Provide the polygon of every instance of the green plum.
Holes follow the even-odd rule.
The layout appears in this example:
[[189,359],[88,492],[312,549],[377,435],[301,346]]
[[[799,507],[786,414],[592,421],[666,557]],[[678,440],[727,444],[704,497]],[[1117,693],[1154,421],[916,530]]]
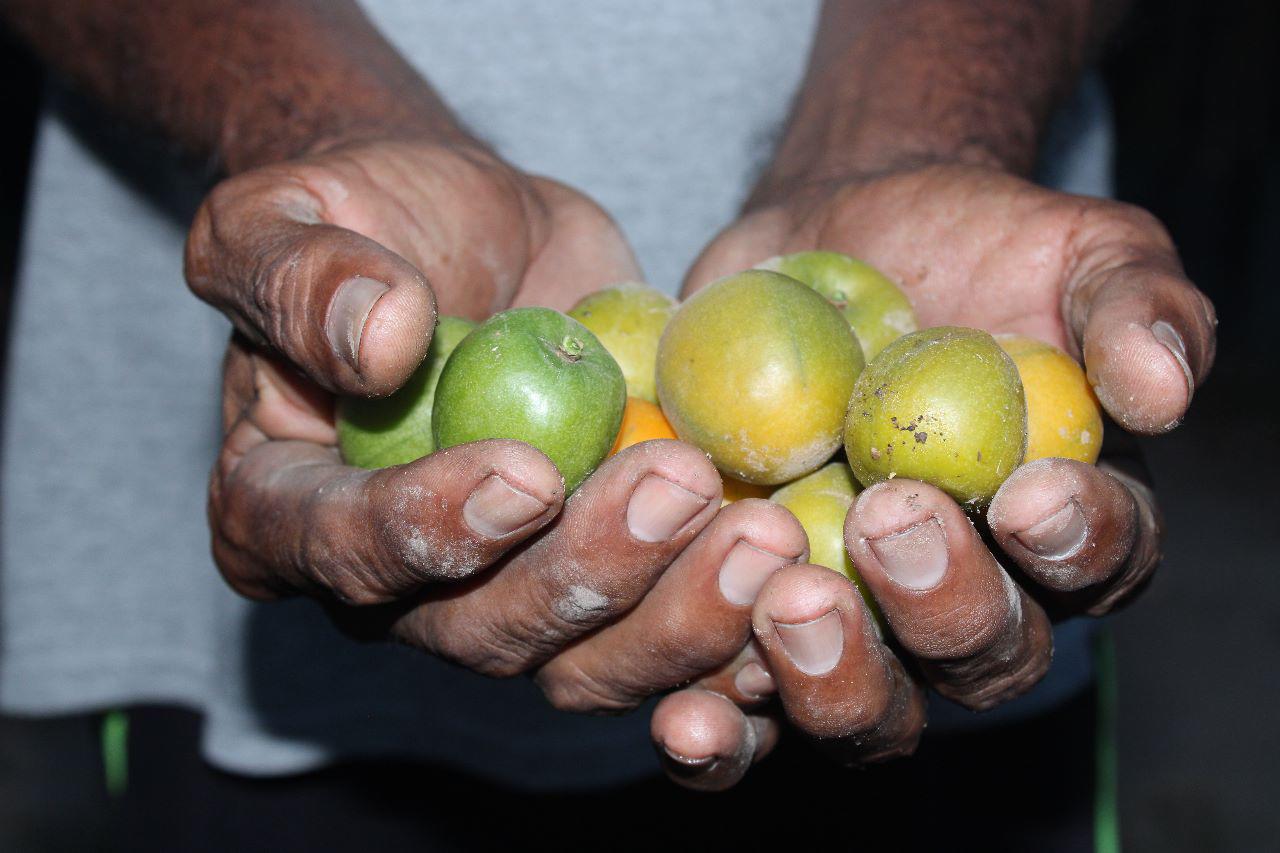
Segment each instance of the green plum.
[[770,500],[782,505],[800,521],[808,537],[810,552],[809,562],[843,573],[855,584],[874,615],[880,620],[878,607],[859,575],[845,547],[844,530],[846,516],[860,489],[847,464],[840,461],[831,463],[804,477],[780,488],[771,495]]
[[612,286],[585,296],[568,313],[593,332],[618,363],[624,374],[629,394],[656,404],[655,375],[658,344],[666,325],[677,309],[677,303],[669,296],[645,284],[629,282]]
[[858,378],[846,417],[845,450],[855,476],[865,487],[898,476],[920,480],[939,487],[961,503],[974,507],[985,506],[1023,458],[1027,439],[1027,408],[1017,367],[990,334],[971,328],[937,327],[908,334],[886,347]]
[[621,425],[627,389],[621,368],[592,332],[572,318],[548,308],[532,307],[507,310],[491,317],[462,340],[447,361],[437,386],[433,423],[434,436],[439,449],[483,439],[506,438],[527,442],[546,454],[558,468],[565,482],[566,493],[572,492],[607,456]]
[[431,424],[433,405],[438,379],[450,354],[461,340],[477,325],[473,322],[457,317],[441,316],[436,325],[428,352],[422,363],[401,388],[393,394],[382,398],[347,397],[339,400],[336,413],[336,426],[343,459],[349,464],[365,468],[379,468],[408,463],[432,453],[435,448]]
[[870,265],[844,254],[827,251],[808,251],[772,258],[760,264],[758,268],[773,270],[790,276],[814,288],[839,308],[855,331],[862,346],[866,360],[870,361],[887,345],[902,335],[917,330],[917,321],[910,302],[894,282]]

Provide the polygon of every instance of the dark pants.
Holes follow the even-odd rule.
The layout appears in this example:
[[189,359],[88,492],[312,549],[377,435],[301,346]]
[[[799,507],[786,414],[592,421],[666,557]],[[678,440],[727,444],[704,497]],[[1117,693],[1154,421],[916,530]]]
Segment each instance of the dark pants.
[[449,770],[416,764],[359,763],[283,779],[253,780],[214,771],[200,760],[197,750],[199,718],[187,711],[143,707],[130,712],[128,787],[122,796],[107,796],[93,719],[0,723],[0,850],[25,853],[67,850],[270,853],[349,851],[389,853],[447,850],[523,850],[551,845],[564,850],[663,850],[846,849],[908,851],[1085,851],[1093,849],[1095,714],[1093,693],[1086,693],[1047,716],[988,732],[927,737],[914,758],[864,770],[839,769],[801,743],[787,741],[734,791],[724,794],[690,794],[659,778],[616,789],[580,794],[529,794],[501,788]]

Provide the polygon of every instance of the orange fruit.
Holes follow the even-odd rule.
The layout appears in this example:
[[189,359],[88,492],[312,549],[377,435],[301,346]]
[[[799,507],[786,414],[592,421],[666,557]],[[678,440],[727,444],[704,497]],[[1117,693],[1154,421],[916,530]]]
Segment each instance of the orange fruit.
[[661,410],[657,405],[639,397],[627,396],[621,427],[609,456],[611,456],[626,448],[647,440],[660,439],[676,439],[677,436]]
[[1013,360],[1023,384],[1027,408],[1028,441],[1024,462],[1049,457],[1061,457],[1092,464],[1097,460],[1101,447],[1103,428],[1100,406],[1083,370],[1077,362],[1064,352],[1047,343],[1021,335],[1005,334],[996,337],[997,342]]

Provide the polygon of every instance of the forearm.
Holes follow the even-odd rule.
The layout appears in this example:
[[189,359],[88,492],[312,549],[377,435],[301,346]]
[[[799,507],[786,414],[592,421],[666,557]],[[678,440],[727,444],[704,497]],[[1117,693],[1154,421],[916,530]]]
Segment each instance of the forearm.
[[1117,3],[1095,0],[828,0],[823,9],[809,69],[775,159],[755,190],[750,206],[766,204],[802,185],[880,174],[935,162],[966,163],[995,167],[1026,175],[1032,168],[1041,132],[1055,103],[1069,92],[1088,53],[1115,20]]
[[432,137],[453,141],[467,138],[439,97],[374,28],[354,2],[315,0],[173,0],[161,4],[144,0],[5,0],[0,8],[11,25],[45,60],[116,113],[170,139],[194,156],[212,159],[232,172],[330,145],[376,135]]

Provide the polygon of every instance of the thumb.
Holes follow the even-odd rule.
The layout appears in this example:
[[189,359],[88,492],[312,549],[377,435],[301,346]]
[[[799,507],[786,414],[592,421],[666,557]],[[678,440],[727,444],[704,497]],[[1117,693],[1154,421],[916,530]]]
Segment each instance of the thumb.
[[192,292],[223,312],[248,339],[274,347],[318,384],[332,391],[370,396],[387,394],[399,387],[425,356],[436,318],[435,296],[422,274],[404,258],[360,234],[322,221],[323,203],[299,181],[278,170],[265,169],[235,177],[214,188],[197,213],[186,244],[185,275]]
[[1150,215],[1128,206],[1122,209],[1128,220],[1105,232],[1119,239],[1102,238],[1080,251],[1075,281],[1068,289],[1065,312],[1077,340],[1091,384],[1107,412],[1124,428],[1142,434],[1159,434],[1174,428],[1185,414],[1196,388],[1207,378],[1215,354],[1216,320],[1212,304],[1185,276],[1168,237]]

